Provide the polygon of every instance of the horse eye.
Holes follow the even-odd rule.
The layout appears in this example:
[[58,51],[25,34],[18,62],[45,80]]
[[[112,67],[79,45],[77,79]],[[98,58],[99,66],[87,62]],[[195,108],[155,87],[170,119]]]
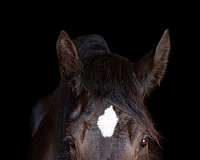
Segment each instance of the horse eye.
[[147,146],[149,142],[149,138],[147,137],[146,137],[142,139],[140,143],[141,146],[143,147]]

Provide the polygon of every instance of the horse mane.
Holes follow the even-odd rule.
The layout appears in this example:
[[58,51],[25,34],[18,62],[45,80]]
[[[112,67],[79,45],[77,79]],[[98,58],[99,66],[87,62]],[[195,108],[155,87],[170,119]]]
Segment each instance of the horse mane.
[[106,54],[110,54],[111,53],[106,41],[105,40],[102,36],[95,34],[88,34],[90,35],[85,35],[78,37],[72,41],[75,43],[75,44],[78,51],[79,56],[82,61],[84,59],[91,56]]
[[132,93],[133,95],[137,95],[141,87],[134,73],[133,65],[125,58],[111,52],[105,40],[102,36],[94,34],[87,35],[81,36],[73,40],[76,46],[78,53],[80,59],[83,65],[81,71],[82,69],[81,77],[81,81],[83,81],[85,87],[89,87],[90,90],[93,90],[93,94],[105,97],[107,97],[109,93],[115,94],[123,92],[124,96],[128,96],[125,94]]

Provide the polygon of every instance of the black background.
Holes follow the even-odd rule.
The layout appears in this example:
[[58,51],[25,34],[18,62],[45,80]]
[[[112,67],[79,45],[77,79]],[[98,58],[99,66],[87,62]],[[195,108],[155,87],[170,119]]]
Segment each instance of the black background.
[[[192,56],[196,53],[192,51],[195,41],[194,27],[192,21],[193,16],[190,16],[185,8],[177,7],[173,3],[165,2],[158,4],[143,4],[139,5],[133,4],[124,5],[120,4],[119,6],[97,3],[92,6],[88,5],[64,3],[57,4],[52,7],[47,5],[41,6],[38,4],[27,4],[22,10],[18,9],[12,12],[9,18],[6,19],[9,24],[6,40],[8,46],[6,49],[11,51],[4,66],[8,69],[6,76],[9,80],[9,98],[6,102],[11,103],[11,107],[5,108],[9,110],[3,119],[6,120],[6,129],[9,133],[9,142],[6,141],[9,152],[17,151],[13,156],[19,155],[21,159],[26,157],[29,141],[29,128],[31,109],[38,100],[52,92],[58,84],[59,80],[59,76],[56,52],[56,41],[60,31],[64,30],[69,34],[72,39],[83,34],[90,34],[95,33],[103,36],[107,42],[112,52],[119,54],[128,58],[132,61],[136,61],[152,48],[156,46],[165,29],[169,27],[172,47],[167,72],[159,88],[156,88],[148,99],[148,106],[156,125],[156,127],[161,133],[163,137],[162,144],[165,159],[192,159],[193,152],[188,152],[195,147],[189,144],[190,141],[196,141],[192,131],[190,129],[193,123],[191,110],[195,109],[193,105],[188,100],[192,93],[189,88],[196,89],[193,83],[193,70],[191,70],[195,58]],[[12,121],[9,117],[13,117]]]

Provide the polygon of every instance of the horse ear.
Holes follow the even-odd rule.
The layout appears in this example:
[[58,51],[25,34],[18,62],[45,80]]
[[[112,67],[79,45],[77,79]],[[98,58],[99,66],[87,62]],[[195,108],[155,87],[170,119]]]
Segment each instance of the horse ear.
[[156,85],[160,85],[160,83],[164,76],[167,66],[168,59],[170,51],[170,38],[168,29],[166,30],[165,30],[155,50],[150,52],[151,53],[147,54],[135,65],[136,69],[136,74],[138,78],[138,80],[142,83],[143,89],[145,94],[148,94]]
[[72,76],[78,72],[80,68],[80,64],[77,50],[74,44],[68,35],[65,31],[61,31],[57,41],[57,54],[59,63],[59,67],[61,76],[62,79],[67,80],[71,78],[72,78]]

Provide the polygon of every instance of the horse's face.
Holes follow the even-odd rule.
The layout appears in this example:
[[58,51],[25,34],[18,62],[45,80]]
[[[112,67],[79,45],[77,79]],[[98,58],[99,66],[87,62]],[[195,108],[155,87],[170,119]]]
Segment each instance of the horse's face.
[[72,159],[83,160],[138,160],[157,159],[158,153],[155,153],[159,145],[158,138],[158,134],[154,128],[151,120],[143,103],[144,98],[147,93],[160,82],[163,77],[166,68],[170,45],[168,32],[166,31],[160,41],[154,53],[149,54],[137,63],[133,64],[126,59],[118,56],[112,55],[97,56],[83,60],[80,60],[75,46],[66,33],[62,32],[59,37],[57,46],[59,59],[61,76],[63,80],[67,80],[72,89],[77,100],[74,110],[70,115],[66,123],[66,139],[71,148],[69,152]]
[[[151,148],[158,149],[158,145],[155,137],[153,137],[149,131],[149,128],[145,127],[145,125],[139,124],[136,119],[133,118],[129,115],[119,109],[121,107],[112,105],[110,103],[100,100],[94,99],[96,100],[89,99],[88,104],[84,106],[84,110],[78,117],[74,117],[74,119],[69,121],[66,128],[66,136],[70,143],[70,153],[72,159],[85,160],[135,160],[152,158],[159,155],[155,155],[155,149],[153,152]],[[71,114],[74,116],[74,113]],[[79,108],[81,104],[80,102]]]

